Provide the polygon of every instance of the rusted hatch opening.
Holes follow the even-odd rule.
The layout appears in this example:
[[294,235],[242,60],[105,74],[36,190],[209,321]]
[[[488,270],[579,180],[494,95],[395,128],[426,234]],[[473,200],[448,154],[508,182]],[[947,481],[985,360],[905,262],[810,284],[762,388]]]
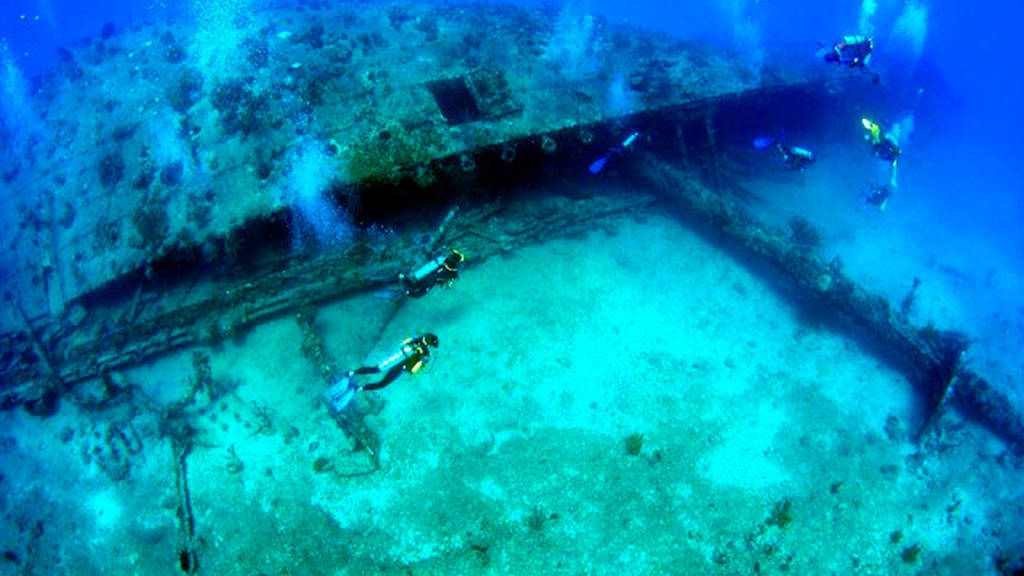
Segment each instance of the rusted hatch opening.
[[447,79],[431,82],[427,86],[446,120],[452,125],[456,125],[480,119],[480,110],[473,95],[463,77]]

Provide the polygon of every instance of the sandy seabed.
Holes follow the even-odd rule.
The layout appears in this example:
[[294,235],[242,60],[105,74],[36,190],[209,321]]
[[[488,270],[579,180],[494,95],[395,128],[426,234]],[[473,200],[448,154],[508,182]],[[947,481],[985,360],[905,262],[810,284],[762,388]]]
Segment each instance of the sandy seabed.
[[[769,272],[738,262],[674,220],[655,215],[576,238],[552,241],[471,266],[455,286],[406,303],[391,317],[394,303],[368,296],[329,305],[315,319],[328,353],[340,367],[377,361],[413,331],[433,330],[442,342],[429,369],[378,392],[384,407],[367,421],[381,436],[380,471],[365,451],[357,451],[319,401],[322,379],[300,352],[301,331],[292,317],[267,323],[210,352],[214,379],[227,393],[200,400],[196,444],[187,461],[201,573],[234,574],[756,574],[995,574],[994,558],[1012,554],[1024,535],[1020,465],[990,433],[953,415],[923,450],[909,440],[923,418],[911,384],[845,327]],[[180,574],[173,456],[150,414],[131,405],[87,412],[66,401],[55,416],[42,420],[17,412],[4,412],[2,522],[8,574]],[[125,374],[155,402],[167,402],[182,394],[192,370],[189,350]],[[141,448],[122,454],[126,473],[114,482],[99,445],[113,422],[136,431]]]

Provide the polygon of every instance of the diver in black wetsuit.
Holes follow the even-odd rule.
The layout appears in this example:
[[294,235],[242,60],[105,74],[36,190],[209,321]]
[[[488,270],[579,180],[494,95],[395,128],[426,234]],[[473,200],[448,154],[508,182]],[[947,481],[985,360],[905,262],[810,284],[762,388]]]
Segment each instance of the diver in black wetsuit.
[[789,146],[780,139],[776,141],[776,148],[782,156],[784,162],[790,169],[802,171],[807,167],[815,162],[815,158],[813,152],[806,148],[795,146]]
[[889,187],[883,184],[872,184],[864,193],[865,202],[876,207],[881,211],[885,211],[886,209],[888,200],[891,195]]
[[874,48],[872,38],[860,35],[846,35],[838,42],[833,45],[824,55],[824,61],[831,63],[836,63],[841,66],[847,66],[851,68],[865,69],[868,65]]
[[835,63],[840,66],[845,66],[851,69],[857,69],[866,74],[871,74],[874,85],[879,82],[879,76],[869,71],[868,67],[874,47],[872,38],[861,35],[847,35],[824,51],[823,58],[827,63]]
[[440,255],[425,264],[410,274],[400,274],[399,279],[403,293],[409,297],[418,298],[426,294],[433,288],[439,285],[450,286],[458,278],[459,268],[465,259],[464,254],[458,250],[453,248],[449,253]]
[[425,333],[405,339],[397,352],[377,365],[359,368],[349,372],[348,376],[384,373],[383,378],[377,382],[361,386],[362,390],[377,390],[385,387],[404,373],[415,374],[430,361],[430,348],[438,348],[439,340],[437,336],[431,333]]
[[[430,349],[439,347],[439,338],[430,332],[406,338],[397,352],[375,366],[365,366],[347,372],[324,391],[323,395],[333,413],[340,413],[345,409],[360,390],[378,390],[387,386],[404,373],[417,374],[430,360]],[[356,377],[360,375],[381,374],[385,374],[379,381],[363,385],[358,384]]]

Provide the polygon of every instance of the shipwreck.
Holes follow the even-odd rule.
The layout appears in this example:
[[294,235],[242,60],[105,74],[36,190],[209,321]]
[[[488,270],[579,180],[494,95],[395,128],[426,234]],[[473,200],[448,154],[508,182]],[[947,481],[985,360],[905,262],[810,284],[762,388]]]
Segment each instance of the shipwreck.
[[[771,262],[805,291],[853,319],[904,363],[936,413],[951,402],[959,403],[1019,448],[1024,442],[1024,422],[1007,400],[962,362],[969,341],[960,335],[911,325],[895,308],[786,232],[760,222],[723,188],[717,125],[746,106],[770,107],[775,100],[827,98],[837,79],[817,62],[779,53],[756,66],[735,53],[598,21],[585,14],[537,12],[503,6],[404,4],[333,5],[313,2],[302,8],[251,15],[238,39],[208,53],[196,49],[197,32],[175,24],[151,24],[100,36],[62,52],[62,62],[40,87],[38,111],[45,134],[2,160],[8,250],[0,326],[0,404],[46,414],[64,393],[88,379],[106,380],[115,391],[118,371],[177,349],[225,340],[268,318],[295,313],[309,334],[308,355],[329,379],[332,362],[321,353],[309,316],[322,303],[390,285],[407,267],[440,245],[460,245],[478,260],[667,205],[722,232],[724,240]],[[586,177],[588,164],[635,132],[644,139],[619,167],[641,183],[634,195],[585,195],[571,201],[515,192],[523,185]],[[308,207],[311,196],[335,206],[326,234]],[[183,482],[187,447],[177,450]],[[365,445],[372,444],[372,433],[362,429]]]

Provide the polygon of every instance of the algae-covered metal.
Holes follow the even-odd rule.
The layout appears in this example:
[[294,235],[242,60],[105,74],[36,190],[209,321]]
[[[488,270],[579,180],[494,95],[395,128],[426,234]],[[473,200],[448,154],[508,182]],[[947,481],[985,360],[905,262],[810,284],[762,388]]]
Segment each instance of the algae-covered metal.
[[[19,300],[29,320],[59,315],[94,291],[151,273],[155,263],[189,256],[213,263],[226,256],[216,251],[233,232],[253,222],[285,214],[317,186],[356,213],[360,194],[348,186],[396,185],[414,190],[434,184],[448,172],[474,172],[479,151],[497,147],[503,160],[515,162],[517,149],[534,148],[557,154],[560,147],[590,144],[594,134],[587,127],[672,107],[700,105],[738,93],[810,81],[809,66],[753,65],[720,51],[603,23],[586,14],[545,12],[486,5],[313,3],[297,9],[252,13],[223,31],[160,23],[106,35],[63,51],[63,62],[41,87],[38,108],[47,136],[2,167],[14,220],[4,224],[20,232],[9,240],[18,248],[6,264],[9,297]],[[4,306],[3,331],[24,328],[14,308]]]

